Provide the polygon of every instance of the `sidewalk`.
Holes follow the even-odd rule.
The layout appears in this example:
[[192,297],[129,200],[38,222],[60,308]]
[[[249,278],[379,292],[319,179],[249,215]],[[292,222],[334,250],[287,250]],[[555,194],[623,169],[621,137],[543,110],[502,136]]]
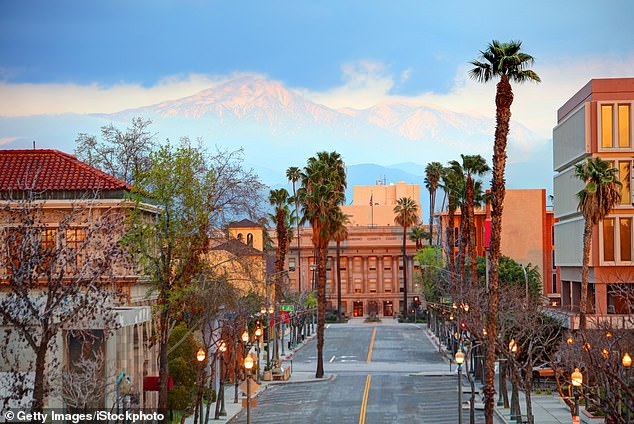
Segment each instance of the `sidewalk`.
[[[214,419],[216,403],[212,403],[210,411],[210,417],[208,423],[225,423],[229,421],[242,410],[242,404],[243,394],[238,388],[238,402],[234,404],[235,396],[235,388],[234,384],[228,384],[224,386],[225,400],[225,406],[226,416]],[[271,385],[331,381],[335,376],[327,374],[322,379],[317,379],[314,372],[292,372],[290,378],[285,381],[261,381],[260,386],[258,390],[253,397],[255,398],[261,393],[268,389]],[[292,367],[292,358],[296,352],[303,348],[309,341],[316,337],[316,333],[306,338],[298,346],[291,350],[286,352],[284,356],[280,356],[283,367]],[[193,414],[185,419],[185,424],[194,424],[194,417]],[[203,408],[203,415],[205,412],[206,404]]]
[[[572,418],[570,410],[560,398],[558,394],[548,395],[539,395],[533,394],[531,398],[532,402],[532,411],[535,423],[544,424],[557,424],[564,423],[568,424],[572,422]],[[447,361],[452,362],[451,353],[438,339],[429,328],[425,328],[425,332],[428,337]],[[510,419],[510,410],[497,405],[497,397],[494,410],[497,420],[506,424],[515,423],[515,421]],[[526,419],[526,405],[524,392],[520,391],[519,394],[520,408],[522,412],[523,419]],[[483,400],[479,394],[476,398],[476,403],[482,403]],[[509,400],[511,396],[510,385],[507,385],[509,392]],[[478,384],[482,393],[482,385]],[[495,383],[497,384],[498,380],[496,376]],[[496,393],[499,391],[496,386]]]

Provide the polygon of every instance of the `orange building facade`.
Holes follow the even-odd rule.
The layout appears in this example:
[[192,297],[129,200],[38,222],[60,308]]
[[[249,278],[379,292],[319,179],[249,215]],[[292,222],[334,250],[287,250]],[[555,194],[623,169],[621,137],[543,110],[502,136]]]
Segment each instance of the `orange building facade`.
[[613,167],[618,168],[618,175],[622,184],[621,201],[600,223],[593,228],[588,292],[588,304],[594,314],[588,318],[588,327],[607,321],[615,325],[628,322],[627,317],[632,307],[620,293],[634,281],[634,260],[632,256],[634,208],[632,194],[632,169],[634,152],[633,121],[634,95],[634,78],[618,78],[614,79],[593,79],[574,95],[558,111],[557,126],[553,129],[555,217],[558,221],[555,225],[556,264],[560,269],[562,284],[561,311],[566,313],[565,321],[570,328],[577,328],[581,285],[583,234],[584,219],[577,207],[576,193],[583,188],[582,182],[574,176],[574,166],[591,158],[599,157],[611,162]]
[[[554,253],[553,234],[553,228],[554,218],[553,211],[547,208],[545,189],[507,189],[504,204],[504,213],[502,226],[501,253],[524,265],[530,264],[538,267],[543,282],[543,295],[549,298],[550,303],[559,304],[560,290],[558,271],[553,262]],[[476,250],[478,256],[485,256],[485,244],[487,221],[490,216],[490,205],[485,209],[476,209],[475,214],[476,238]],[[454,247],[453,254],[457,257],[459,248],[461,215],[458,209],[453,223],[448,223],[448,218],[446,212],[441,215],[443,237],[446,241],[445,235],[448,227],[454,230]]]

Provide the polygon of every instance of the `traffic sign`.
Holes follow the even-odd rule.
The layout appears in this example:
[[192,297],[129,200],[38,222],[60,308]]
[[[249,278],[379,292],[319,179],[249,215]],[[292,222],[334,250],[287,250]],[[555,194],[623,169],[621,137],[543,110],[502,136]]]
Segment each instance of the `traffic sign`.
[[[240,386],[240,390],[246,395],[247,395],[247,385],[248,387],[250,392],[247,396],[251,397],[256,393],[260,386],[260,385],[251,379],[251,380],[248,385],[246,380],[242,382]],[[247,377],[250,378],[252,377]]]
[[290,311],[294,311],[294,305],[280,305],[280,311],[284,311],[288,312]]
[[[257,398],[249,398],[249,406],[250,408],[254,408],[257,407]],[[247,406],[247,398],[242,398],[242,408],[246,408]]]

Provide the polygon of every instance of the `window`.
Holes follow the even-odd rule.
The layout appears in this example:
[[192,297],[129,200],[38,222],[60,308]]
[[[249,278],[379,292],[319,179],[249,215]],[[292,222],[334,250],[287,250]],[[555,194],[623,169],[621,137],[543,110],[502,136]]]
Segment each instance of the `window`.
[[253,245],[254,237],[252,233],[248,233],[247,236],[247,245],[252,247]]
[[619,104],[618,107],[618,144],[620,148],[628,148],[630,145],[630,104]]
[[631,104],[602,104],[600,107],[600,136],[601,148],[606,149],[618,148],[623,149],[631,148]]
[[600,237],[603,244],[601,250],[603,256],[601,261],[614,263],[616,264],[629,263],[633,262],[632,251],[633,236],[632,231],[632,217],[628,216],[619,216],[604,219],[600,229]]
[[67,263],[69,267],[68,272],[72,273],[75,272],[83,266],[83,255],[82,250],[85,250],[83,245],[86,234],[85,229],[75,228],[73,229],[67,229],[65,233],[66,240],[66,244],[69,249],[69,255]]
[[614,218],[607,218],[603,220],[603,260],[612,262],[615,261],[614,250]]
[[289,258],[289,271],[291,272],[295,271],[296,267],[296,265],[295,258]]
[[551,293],[557,293],[557,275],[558,274],[554,273],[552,275],[552,289]]
[[619,179],[621,183],[621,196],[620,205],[627,205],[631,204],[631,161],[618,161],[618,171]]
[[604,148],[613,148],[613,136],[612,132],[613,128],[613,105],[601,105],[601,146]]
[[632,243],[631,239],[632,219],[630,218],[619,218],[619,231],[620,253],[620,261],[631,261],[631,253]]

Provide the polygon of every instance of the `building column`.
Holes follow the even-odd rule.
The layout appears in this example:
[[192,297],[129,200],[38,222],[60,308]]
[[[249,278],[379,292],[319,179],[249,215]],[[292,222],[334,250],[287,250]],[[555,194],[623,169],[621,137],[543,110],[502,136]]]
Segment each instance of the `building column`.
[[367,294],[369,290],[368,287],[369,287],[368,280],[368,259],[367,255],[363,255],[365,256],[362,256],[362,263],[361,267],[362,275],[362,294]]
[[383,256],[381,255],[377,255],[377,262],[376,260],[377,266],[377,293],[380,293],[380,297],[384,296],[383,295]]

